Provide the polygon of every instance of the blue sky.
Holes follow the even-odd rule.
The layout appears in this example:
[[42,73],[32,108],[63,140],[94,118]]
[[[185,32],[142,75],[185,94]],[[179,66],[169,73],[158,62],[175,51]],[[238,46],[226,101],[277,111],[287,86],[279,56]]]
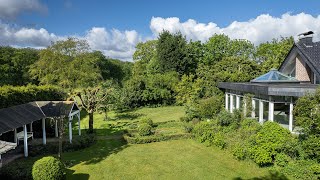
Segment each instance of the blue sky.
[[94,0],[88,1],[78,0],[0,0],[0,41],[4,45],[9,45],[21,47],[28,46],[41,48],[47,46],[50,42],[72,36],[87,39],[93,49],[100,50],[108,56],[130,61],[135,45],[139,42],[154,38],[164,29],[174,32],[181,31],[188,39],[205,41],[215,33],[223,33],[228,35],[232,38],[248,39],[256,44],[282,36],[290,36],[308,30],[316,30],[320,25],[320,1],[314,0],[305,1],[289,0],[253,0],[233,1],[229,0],[219,1],[199,0],[195,1],[171,0],[163,0],[159,1],[151,0],[120,0],[112,1]]

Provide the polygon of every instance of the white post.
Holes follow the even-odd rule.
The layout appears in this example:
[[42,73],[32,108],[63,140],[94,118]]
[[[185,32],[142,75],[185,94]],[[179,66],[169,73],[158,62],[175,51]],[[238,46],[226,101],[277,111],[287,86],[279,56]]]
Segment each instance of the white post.
[[251,117],[254,118],[255,118],[256,114],[255,116],[255,108],[256,104],[254,99],[252,99],[252,108]]
[[59,120],[55,119],[55,137],[58,137],[58,121]]
[[42,120],[42,124],[43,138],[43,143],[45,146],[46,142],[46,135],[45,122],[45,118],[43,118]]
[[274,120],[274,102],[271,101],[271,99],[270,97],[269,105],[268,120],[270,120],[272,123]]
[[32,126],[33,122],[31,122],[30,125],[30,132],[33,132],[33,127]]
[[293,104],[294,103],[290,102],[289,115],[289,129],[291,133],[293,130]]
[[233,96],[235,95],[231,94],[230,95],[230,113],[233,113],[234,106],[233,101]]
[[14,132],[14,142],[18,144],[19,142],[17,140],[17,129],[15,127]]
[[261,100],[259,100],[259,123],[263,124],[263,109],[264,111],[263,106],[263,101]]
[[80,120],[80,110],[77,116],[78,116],[78,134],[81,135],[81,131]]
[[240,96],[236,95],[236,109],[240,109]]
[[72,119],[73,119],[70,115],[69,120],[69,140],[71,144],[72,142]]
[[28,157],[28,149],[27,134],[27,126],[25,125],[23,125],[24,133],[24,156],[27,157]]
[[229,108],[228,109],[229,101],[229,97],[228,93],[225,93],[225,108],[227,112]]
[[244,97],[243,100],[243,109],[244,117],[247,117],[247,103]]

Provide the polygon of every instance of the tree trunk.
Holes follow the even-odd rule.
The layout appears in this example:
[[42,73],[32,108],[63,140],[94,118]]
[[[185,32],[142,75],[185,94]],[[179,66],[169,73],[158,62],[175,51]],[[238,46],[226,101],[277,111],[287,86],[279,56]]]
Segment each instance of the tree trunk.
[[92,133],[93,133],[93,112],[89,112],[89,131],[87,132]]
[[63,131],[64,126],[63,128],[63,122],[61,121],[63,121],[60,117],[58,120],[59,126],[58,124],[59,130],[59,148],[58,152],[59,150],[58,155],[59,159],[63,158],[62,157],[62,145]]

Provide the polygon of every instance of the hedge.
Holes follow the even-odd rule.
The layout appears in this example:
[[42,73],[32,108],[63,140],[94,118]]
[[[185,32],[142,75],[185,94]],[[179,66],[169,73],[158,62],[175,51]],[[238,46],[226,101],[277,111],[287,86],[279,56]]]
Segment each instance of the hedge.
[[44,157],[36,161],[33,166],[32,171],[32,176],[34,180],[61,180],[65,179],[65,174],[66,172],[64,164],[58,159],[54,157],[50,156],[46,157]]
[[26,103],[34,101],[42,101],[61,100],[65,100],[66,98],[66,94],[63,90],[58,88],[59,87],[49,85],[41,86],[32,85],[29,85],[25,86],[0,86],[0,108],[6,108],[12,106]]
[[139,136],[135,137],[131,136],[131,134],[126,134],[124,135],[124,139],[130,144],[143,144],[155,142],[165,141],[169,140],[184,139],[192,138],[193,137],[192,134],[186,133],[182,133],[184,134],[177,134],[165,135],[161,135],[155,136],[157,135],[151,136],[142,136],[144,137]]

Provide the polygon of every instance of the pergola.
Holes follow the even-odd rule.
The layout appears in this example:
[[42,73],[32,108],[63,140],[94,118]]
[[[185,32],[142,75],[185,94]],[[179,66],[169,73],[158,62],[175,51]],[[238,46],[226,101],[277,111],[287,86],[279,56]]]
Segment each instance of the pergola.
[[[0,109],[0,135],[10,131],[14,131],[14,142],[18,143],[19,139],[23,137],[24,144],[24,156],[27,157],[28,155],[28,144],[27,139],[30,137],[34,138],[32,132],[27,132],[27,125],[30,125],[30,131],[32,131],[32,123],[41,119],[42,123],[43,144],[46,144],[46,132],[45,123],[47,118],[55,119],[55,136],[58,137],[58,117],[67,117],[69,126],[69,140],[72,144],[72,121],[74,116],[78,116],[78,132],[81,136],[80,121],[80,109],[77,104],[73,101],[35,101],[29,103],[13,106],[8,108]],[[6,151],[3,151],[4,154],[8,150],[8,146],[0,145],[0,154],[1,156],[2,149],[1,147],[6,147]],[[23,127],[23,133],[18,133],[16,128]],[[1,144],[8,143],[2,141]],[[16,147],[11,146],[11,150]],[[23,136],[19,137],[20,134]]]

